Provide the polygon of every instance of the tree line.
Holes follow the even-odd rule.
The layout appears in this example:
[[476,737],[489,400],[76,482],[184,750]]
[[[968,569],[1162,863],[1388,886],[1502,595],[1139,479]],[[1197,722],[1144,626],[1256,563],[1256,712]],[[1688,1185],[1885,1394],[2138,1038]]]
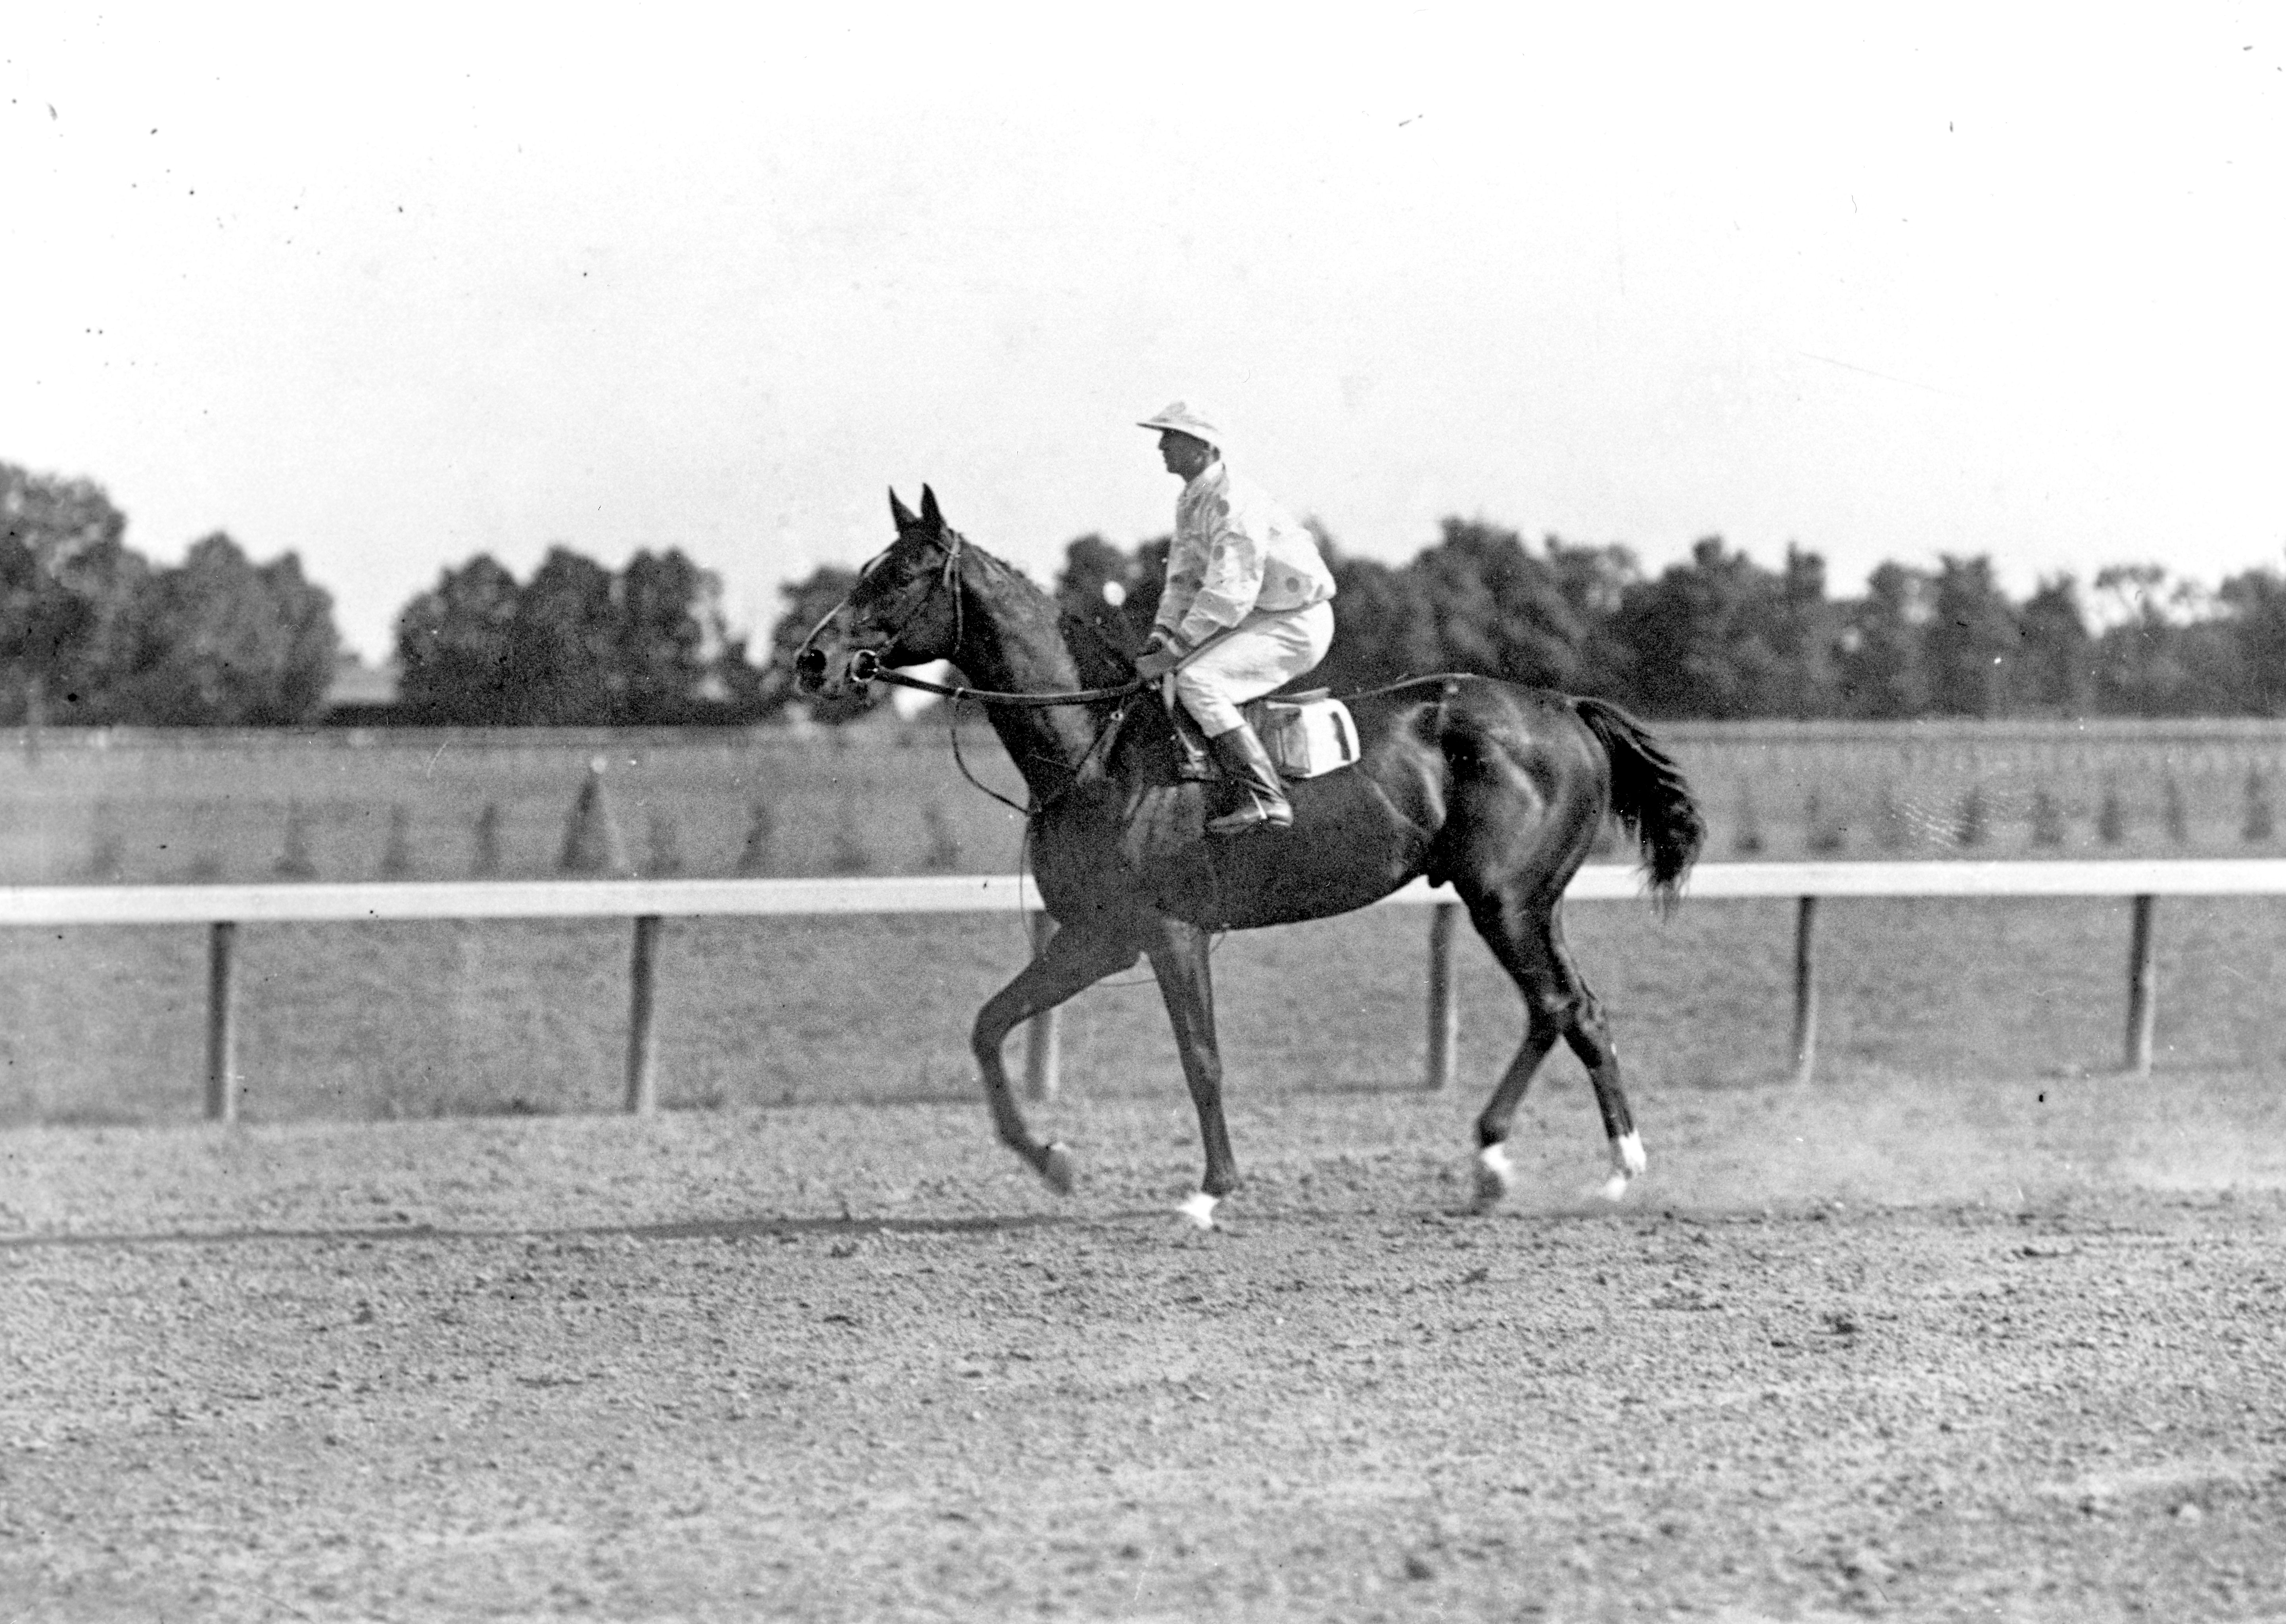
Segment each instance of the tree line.
[[324,706],[340,644],[327,593],[306,579],[292,554],[258,565],[224,532],[198,540],[180,565],[157,566],[124,544],[125,517],[91,481],[41,476],[0,462],[0,722],[16,725],[288,725],[315,717]]
[[402,609],[396,623],[397,702],[384,721],[474,726],[645,726],[759,721],[783,706],[782,684],[747,660],[745,640],[729,635],[723,616],[720,579],[674,548],[640,551],[618,572],[557,545],[523,584],[486,554],[443,572],[437,585]]
[[156,565],[124,543],[126,518],[98,484],[0,464],[0,725],[288,726],[343,720],[418,725],[644,725],[761,719],[784,705],[784,697],[724,627],[719,579],[675,548],[640,552],[618,572],[559,546],[524,583],[486,554],[449,569],[398,613],[392,654],[399,674],[397,699],[346,715],[327,702],[342,647],[328,593],[305,578],[293,553],[256,564],[226,532],[200,539],[179,565]]
[[[1855,595],[1833,596],[1821,556],[1793,545],[1773,570],[1711,536],[1654,574],[1625,546],[1539,540],[1482,519],[1446,518],[1436,540],[1400,564],[1353,555],[1319,532],[1339,589],[1333,648],[1305,683],[1349,692],[1430,673],[1461,670],[1610,698],[1658,719],[2286,715],[2286,575],[2266,566],[2233,575],[2211,590],[2148,563],[2045,578],[2020,602],[2002,590],[1990,556],[1942,555],[1934,569],[1883,563]],[[98,485],[0,465],[0,723],[288,726],[322,721],[340,645],[328,593],[305,578],[294,554],[257,564],[225,532],[201,539],[178,565],[156,566],[124,544],[125,519]],[[801,704],[790,682],[791,654],[855,582],[854,570],[829,564],[785,585],[767,645],[755,653],[726,624],[720,579],[674,548],[641,551],[616,572],[560,545],[523,582],[486,554],[446,569],[397,616],[398,698],[351,719],[415,725],[645,725],[763,721]],[[1155,611],[1168,538],[1123,548],[1092,533],[1068,542],[1052,590],[1064,611],[1138,649]],[[813,712],[828,723],[860,715],[879,695]]]
[[[2069,572],[2046,577],[2020,602],[2003,590],[1990,556],[1942,555],[1934,570],[1883,563],[1857,595],[1832,596],[1822,556],[1792,545],[1779,568],[1767,568],[1713,536],[1698,540],[1685,558],[1651,575],[1626,546],[1526,541],[1519,532],[1483,520],[1445,519],[1436,541],[1400,565],[1350,555],[1320,532],[1337,586],[1336,636],[1326,660],[1302,682],[1348,692],[1439,671],[1466,671],[1608,698],[1659,719],[2178,716],[2286,714],[2286,576],[2266,566],[2232,575],[2211,591],[2150,564],[2101,568],[2086,588]],[[1092,534],[1069,543],[1056,589],[1063,608],[1138,647],[1155,611],[1166,538],[1124,551]]]

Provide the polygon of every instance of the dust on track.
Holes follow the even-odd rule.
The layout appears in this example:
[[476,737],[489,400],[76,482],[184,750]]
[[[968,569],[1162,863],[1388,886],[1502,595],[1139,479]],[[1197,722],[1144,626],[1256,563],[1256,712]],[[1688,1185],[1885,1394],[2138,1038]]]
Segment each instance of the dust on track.
[[1083,1150],[1082,1193],[1058,1202],[989,1143],[979,1109],[948,1106],[252,1129],[25,1131],[0,1140],[0,1612],[40,1619],[1074,1618],[2238,1617],[2286,1610],[2285,1151],[2274,1078],[2190,1076],[1944,1085],[1880,1079],[1829,1090],[1670,1091],[1639,1100],[1653,1168],[1623,1207],[1600,1204],[1592,1108],[1575,1083],[1534,1095],[1517,1140],[1523,1201],[1491,1219],[1464,1218],[1466,1096],[1300,1095],[1242,1102],[1233,1125],[1249,1179],[1215,1235],[1189,1235],[1170,1209],[1196,1174],[1194,1131],[1180,1099],[1062,1104],[1046,1116]]

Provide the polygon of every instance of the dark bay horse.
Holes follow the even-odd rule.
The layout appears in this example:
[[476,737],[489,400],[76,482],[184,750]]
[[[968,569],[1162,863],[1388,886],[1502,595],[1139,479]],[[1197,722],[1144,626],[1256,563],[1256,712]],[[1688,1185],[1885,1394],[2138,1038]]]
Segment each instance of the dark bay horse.
[[[1012,1090],[1001,1051],[1012,1029],[1147,956],[1169,1012],[1203,1140],[1205,1175],[1183,1210],[1202,1226],[1239,1179],[1224,1119],[1209,955],[1211,933],[1319,918],[1366,906],[1420,876],[1452,886],[1479,934],[1523,994],[1526,1023],[1519,1047],[1476,1123],[1478,1204],[1495,1203],[1512,1184],[1503,1143],[1529,1080],[1560,1037],[1588,1068],[1611,1147],[1612,1196],[1645,1166],[1606,1019],[1564,942],[1558,905],[1608,810],[1637,839],[1656,903],[1674,901],[1705,839],[1703,819],[1677,767],[1630,716],[1611,704],[1467,675],[1430,676],[1348,698],[1364,749],[1356,766],[1292,784],[1293,828],[1211,840],[1202,829],[1218,787],[1178,778],[1168,717],[1155,692],[1127,692],[1086,704],[989,705],[991,724],[1029,788],[1031,859],[1044,903],[1060,927],[1031,963],[980,1009],[972,1044],[998,1135],[1060,1193],[1072,1186],[1069,1151],[1033,1137]],[[896,535],[797,654],[796,678],[805,692],[836,696],[889,668],[949,660],[981,690],[1032,696],[1135,685],[1128,658],[1013,569],[951,531],[926,486],[918,516],[890,493]]]

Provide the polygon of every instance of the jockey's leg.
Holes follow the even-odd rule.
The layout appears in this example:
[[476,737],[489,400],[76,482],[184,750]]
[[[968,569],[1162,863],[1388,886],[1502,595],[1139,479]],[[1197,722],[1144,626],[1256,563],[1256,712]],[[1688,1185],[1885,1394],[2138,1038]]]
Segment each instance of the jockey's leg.
[[1292,824],[1292,811],[1275,767],[1237,706],[1248,682],[1232,679],[1220,657],[1232,650],[1246,668],[1259,665],[1242,627],[1178,672],[1174,680],[1180,702],[1198,721],[1218,761],[1241,790],[1242,799],[1237,809],[1208,821],[1208,833],[1218,836],[1243,833],[1262,827],[1286,828]]
[[1205,829],[1210,836],[1225,837],[1249,832],[1257,829],[1284,829],[1292,826],[1293,812],[1276,767],[1251,728],[1242,720],[1234,727],[1209,737],[1214,752],[1242,792],[1243,800],[1234,811],[1209,820]]
[[1174,679],[1178,699],[1201,725],[1218,759],[1244,792],[1244,801],[1235,811],[1209,822],[1209,833],[1222,836],[1291,825],[1292,811],[1275,767],[1238,707],[1242,702],[1269,692],[1316,665],[1323,656],[1331,636],[1331,610],[1323,604],[1300,614],[1251,616],[1178,670]]

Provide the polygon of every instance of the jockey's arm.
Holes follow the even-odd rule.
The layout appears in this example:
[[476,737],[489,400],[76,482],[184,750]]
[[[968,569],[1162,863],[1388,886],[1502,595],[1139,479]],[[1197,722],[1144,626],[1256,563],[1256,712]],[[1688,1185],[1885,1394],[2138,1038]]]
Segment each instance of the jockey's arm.
[[1202,582],[1173,627],[1175,644],[1186,650],[1242,621],[1254,609],[1264,582],[1265,540],[1248,526],[1226,519],[1214,531]]

